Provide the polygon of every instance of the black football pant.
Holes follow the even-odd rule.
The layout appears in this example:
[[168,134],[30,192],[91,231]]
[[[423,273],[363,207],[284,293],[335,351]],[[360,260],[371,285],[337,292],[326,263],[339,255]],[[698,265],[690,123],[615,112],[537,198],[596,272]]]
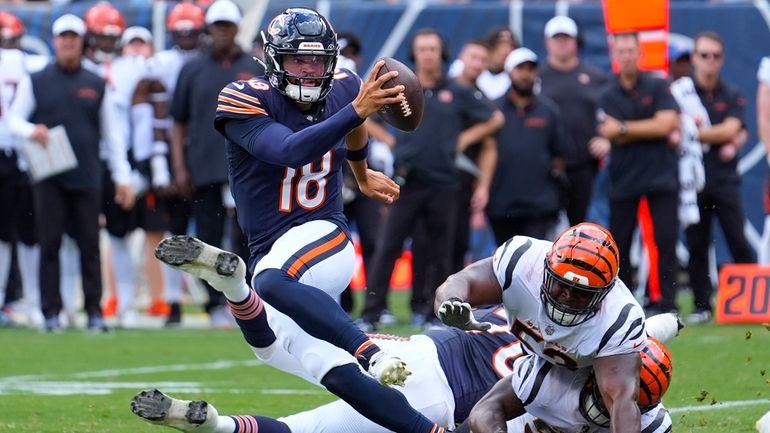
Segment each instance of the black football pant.
[[546,239],[557,222],[558,216],[557,214],[543,216],[529,217],[489,217],[490,225],[494,234],[497,245],[500,246],[514,236],[519,235],[527,236],[539,239]]
[[[429,318],[433,316],[433,292],[448,276],[454,238],[455,216],[454,208],[457,198],[457,188],[453,186],[423,184],[412,180],[402,188],[400,198],[390,207],[388,216],[381,228],[375,253],[371,265],[367,271],[367,291],[366,302],[362,316],[366,321],[376,322],[381,311],[385,308],[389,285],[395,262],[402,252],[404,241],[422,224],[426,232],[422,235],[415,235],[416,238],[430,239],[431,247],[414,249],[412,309],[414,314],[422,314]],[[415,281],[424,281],[419,288]],[[424,254],[428,257],[414,257]],[[422,270],[418,264],[424,264]]]
[[[344,213],[349,222],[354,223],[359,237],[362,258],[365,270],[372,265],[372,260],[376,246],[378,231],[381,221],[382,205],[377,201],[357,192],[354,200],[345,205],[344,209]],[[340,304],[345,312],[351,312],[353,308],[353,299],[350,285],[341,294]]]
[[[227,211],[223,204],[222,197],[222,192],[223,184],[217,183],[203,186],[197,186],[193,194],[193,201],[192,205],[193,215],[195,222],[196,236],[204,242],[219,248],[223,247],[223,240]],[[209,296],[209,300],[205,307],[206,312],[210,312],[213,308],[224,305],[225,300],[223,294],[216,290],[203,280],[200,280],[205,286]]]
[[79,191],[67,190],[50,180],[44,180],[32,186],[38,235],[41,250],[40,277],[42,310],[45,318],[52,318],[58,315],[62,307],[60,292],[60,273],[59,252],[62,238],[66,227],[78,246],[80,253],[80,260],[85,310],[89,316],[101,316],[100,304],[102,293],[101,269],[99,240],[99,219],[102,203],[101,190]]
[[570,183],[566,211],[570,226],[585,221],[587,210],[592,196],[594,181],[597,170],[595,164],[591,163],[587,163],[576,167],[567,168],[566,173]]
[[[679,229],[678,210],[678,192],[665,192],[646,195],[653,224],[654,237],[658,250],[658,261],[661,296],[660,309],[664,312],[677,310],[676,303],[676,276],[678,269],[676,250]],[[637,218],[639,204],[641,196],[610,200],[610,230],[618,245],[620,258],[619,273],[621,280],[631,288],[634,284],[629,255],[634,232],[638,222]]]
[[712,220],[716,215],[724,234],[734,263],[756,263],[756,257],[744,234],[745,217],[739,187],[722,188],[717,191],[704,191],[698,194],[698,204],[700,215],[700,222],[686,228],[686,235],[689,252],[688,272],[694,296],[695,310],[702,311],[712,309],[711,300],[713,289],[709,275],[709,250],[713,243]]

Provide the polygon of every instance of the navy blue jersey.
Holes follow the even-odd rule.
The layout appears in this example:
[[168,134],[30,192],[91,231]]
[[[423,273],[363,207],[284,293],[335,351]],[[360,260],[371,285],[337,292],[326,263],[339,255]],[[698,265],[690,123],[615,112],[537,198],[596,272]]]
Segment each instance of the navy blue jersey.
[[502,378],[511,374],[514,360],[522,354],[520,343],[509,331],[505,310],[500,305],[495,307],[477,310],[474,314],[479,322],[492,322],[493,326],[488,332],[464,331],[454,328],[446,328],[431,330],[424,333],[433,340],[437,348],[439,360],[454,396],[455,404],[455,422],[459,423],[466,419],[475,403],[484,395]]
[[342,69],[336,73],[332,90],[322,102],[315,104],[310,111],[301,111],[296,103],[276,90],[263,78],[232,82],[220,92],[214,123],[216,128],[226,139],[230,186],[238,211],[238,220],[248,239],[251,256],[250,267],[258,256],[267,252],[276,239],[294,226],[313,220],[328,220],[334,222],[347,232],[347,224],[342,211],[342,166],[345,161],[346,149],[345,136],[362,122],[350,104],[359,92],[361,81],[354,73]]

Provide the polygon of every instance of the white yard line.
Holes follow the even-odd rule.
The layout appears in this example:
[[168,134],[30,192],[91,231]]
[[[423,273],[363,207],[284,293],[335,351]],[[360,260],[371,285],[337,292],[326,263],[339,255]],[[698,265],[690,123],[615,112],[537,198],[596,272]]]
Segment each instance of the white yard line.
[[673,408],[668,409],[671,414],[691,412],[696,412],[711,411],[736,407],[740,407],[758,405],[765,405],[770,407],[770,399],[764,398],[766,399],[746,400],[719,402],[713,405],[698,405]]

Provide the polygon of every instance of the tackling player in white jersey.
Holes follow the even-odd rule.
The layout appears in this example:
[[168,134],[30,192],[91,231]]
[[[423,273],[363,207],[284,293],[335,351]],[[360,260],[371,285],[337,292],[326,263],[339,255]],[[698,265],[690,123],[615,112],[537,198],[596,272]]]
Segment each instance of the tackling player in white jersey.
[[565,230],[554,243],[522,236],[515,236],[499,248],[493,257],[475,263],[449,278],[436,292],[435,305],[436,312],[445,324],[463,329],[487,329],[488,325],[475,321],[470,306],[503,302],[507,312],[511,332],[519,338],[528,355],[517,359],[511,379],[512,392],[522,400],[520,405],[486,413],[482,422],[470,424],[474,433],[492,433],[505,430],[506,420],[523,414],[523,409],[535,417],[550,420],[549,424],[559,427],[553,404],[558,396],[543,391],[559,385],[564,380],[584,381],[592,372],[612,420],[611,432],[640,432],[640,410],[636,402],[639,394],[640,352],[647,341],[643,310],[626,286],[618,278],[618,248],[610,233],[602,227],[591,223],[582,223]]

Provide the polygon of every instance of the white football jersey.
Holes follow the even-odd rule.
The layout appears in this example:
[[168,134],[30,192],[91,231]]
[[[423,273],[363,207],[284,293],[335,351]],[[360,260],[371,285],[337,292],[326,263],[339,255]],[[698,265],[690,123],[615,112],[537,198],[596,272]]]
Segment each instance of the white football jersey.
[[640,352],[647,340],[644,324],[644,314],[640,305],[622,281],[618,280],[602,302],[595,316],[581,324],[569,327],[558,325],[547,316],[540,294],[545,268],[545,257],[551,246],[552,242],[521,236],[515,236],[497,249],[492,264],[503,292],[503,299],[512,333],[522,341],[522,347],[556,365],[574,369],[592,366],[594,358],[627,353]]
[[16,49],[0,49],[0,150],[16,148],[20,142],[18,138],[8,128],[3,119],[9,108],[15,96],[18,85],[22,78],[31,73],[41,70],[47,63],[47,58],[43,56],[27,54],[20,50]]
[[[611,429],[598,426],[588,423],[581,417],[582,420],[576,420],[576,424],[571,425],[563,428],[558,428],[549,424],[543,420],[528,414],[522,416],[507,422],[507,433],[609,433]],[[641,415],[641,425],[642,433],[670,433],[672,430],[672,420],[669,413],[662,404],[658,404],[650,410]]]
[[171,48],[157,53],[154,58],[154,67],[163,72],[157,76],[163,83],[167,93],[169,103],[173,98],[173,94],[178,78],[180,72],[183,66],[191,59],[198,55],[201,51],[197,50],[184,51],[177,48]]

